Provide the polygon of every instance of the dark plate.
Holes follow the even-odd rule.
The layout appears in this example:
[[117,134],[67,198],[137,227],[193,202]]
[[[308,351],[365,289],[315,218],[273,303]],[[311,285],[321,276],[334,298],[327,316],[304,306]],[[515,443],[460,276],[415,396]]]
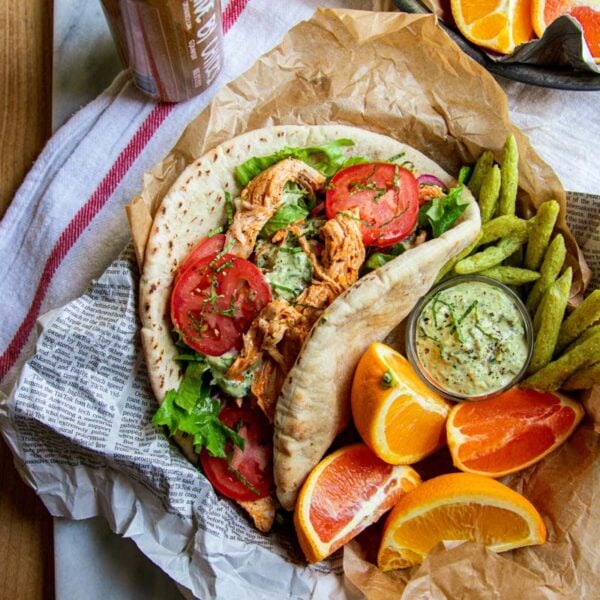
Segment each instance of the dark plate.
[[[469,42],[457,32],[440,21],[440,25],[464,52],[491,72],[510,79],[538,86],[567,90],[588,91],[600,91],[600,75],[568,69],[561,69],[537,66],[520,63],[500,63],[492,61],[482,50]],[[430,13],[418,0],[394,0],[397,7],[404,12],[415,13]]]

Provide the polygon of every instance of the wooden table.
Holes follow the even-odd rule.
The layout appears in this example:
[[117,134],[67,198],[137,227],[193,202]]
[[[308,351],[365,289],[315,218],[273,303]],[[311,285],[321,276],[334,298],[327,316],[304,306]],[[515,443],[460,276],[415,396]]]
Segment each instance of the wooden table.
[[[17,3],[12,0],[0,0],[0,97],[1,101],[0,118],[0,174],[0,219],[4,214],[15,192],[23,180],[51,133],[52,30],[53,0],[27,0]],[[33,491],[22,482],[13,465],[12,455],[2,439],[0,443],[0,598],[24,600],[54,597],[53,530],[51,517]]]

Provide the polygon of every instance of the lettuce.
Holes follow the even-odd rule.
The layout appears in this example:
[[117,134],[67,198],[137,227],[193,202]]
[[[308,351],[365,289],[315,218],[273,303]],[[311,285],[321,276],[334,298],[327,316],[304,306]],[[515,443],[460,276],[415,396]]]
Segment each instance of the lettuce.
[[199,360],[189,364],[178,390],[170,390],[152,420],[153,425],[166,426],[171,436],[179,432],[184,433],[192,437],[196,453],[205,447],[212,456],[226,458],[226,442],[230,441],[241,449],[244,449],[244,439],[234,430],[223,424],[218,417],[222,405],[214,395],[214,390],[210,384],[211,375],[209,367],[205,361]]
[[342,138],[323,145],[303,148],[297,147],[285,147],[270,155],[259,157],[253,157],[236,167],[235,173],[236,179],[240,186],[245,187],[255,177],[268,167],[286,158],[292,157],[304,161],[327,177],[331,176],[343,167],[367,161],[360,157],[347,158],[344,153],[343,148],[354,145],[353,140]]
[[418,224],[423,227],[430,227],[434,238],[438,237],[451,228],[467,207],[468,201],[462,200],[463,185],[462,184],[450,189],[446,195],[442,197],[433,199],[421,207],[418,217]]
[[392,260],[401,254],[405,251],[405,246],[401,243],[397,243],[391,247],[389,253],[376,252],[369,256],[366,262],[366,266],[368,270],[373,270],[378,268],[384,265],[388,262]]
[[276,232],[301,219],[305,219],[313,208],[315,203],[314,198],[308,197],[306,190],[294,182],[290,182],[286,184],[284,195],[282,199],[282,205],[273,216],[267,222],[261,231],[260,235],[264,238],[271,238]]

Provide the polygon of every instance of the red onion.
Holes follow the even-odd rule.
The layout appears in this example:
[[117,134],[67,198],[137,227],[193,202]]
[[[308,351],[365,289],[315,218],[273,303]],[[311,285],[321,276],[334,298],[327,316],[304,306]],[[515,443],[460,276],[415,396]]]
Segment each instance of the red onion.
[[417,177],[416,181],[418,185],[434,185],[439,187],[445,190],[446,188],[445,184],[441,180],[435,176],[431,174],[423,174]]
[[325,210],[325,202],[323,201],[319,203],[318,203],[309,214],[309,217],[315,217]]

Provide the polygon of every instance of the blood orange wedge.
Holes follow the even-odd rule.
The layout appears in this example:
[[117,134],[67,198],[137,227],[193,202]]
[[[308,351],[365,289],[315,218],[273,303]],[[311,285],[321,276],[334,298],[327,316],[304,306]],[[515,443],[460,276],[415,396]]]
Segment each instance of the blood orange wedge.
[[338,450],[320,462],[313,470],[305,482],[299,495],[294,515],[294,522],[301,548],[309,562],[318,562],[332,553],[378,519],[394,505],[403,494],[420,484],[420,477],[412,468],[405,466],[392,466],[380,460],[364,444],[355,444]]
[[541,517],[533,505],[524,497],[502,484],[488,477],[464,473],[455,473],[438,476],[427,481],[401,498],[387,518],[378,555],[378,565],[384,571],[412,566],[421,563],[429,551],[440,541],[459,541],[466,540],[478,542],[497,552],[502,552],[523,546],[543,543],[546,538],[546,529]]
[[447,438],[454,465],[463,471],[497,477],[520,470],[537,462],[565,441],[584,416],[584,410],[580,404],[557,392],[542,392],[517,388],[512,389],[492,399],[480,402],[459,404],[453,408],[447,422]]
[[568,14],[577,20],[581,24],[588,47],[596,62],[600,62],[600,3],[596,0],[533,0],[532,17],[534,29],[538,36],[542,36],[547,26],[558,17],[564,14]]
[[531,10],[532,0],[451,0],[452,15],[460,32],[470,41],[485,48],[505,54],[511,53],[520,44],[535,38],[531,20]]
[[441,447],[445,442],[445,422],[451,405],[425,385],[405,358],[390,347],[380,343],[374,343],[365,351],[358,364],[354,376],[351,395],[351,405],[355,425],[363,440],[378,457],[391,464],[410,464],[417,462]]

